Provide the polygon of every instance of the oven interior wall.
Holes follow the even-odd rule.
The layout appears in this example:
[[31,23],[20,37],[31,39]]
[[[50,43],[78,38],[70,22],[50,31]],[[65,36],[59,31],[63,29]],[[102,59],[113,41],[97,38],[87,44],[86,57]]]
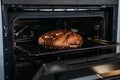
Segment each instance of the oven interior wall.
[[81,17],[79,18],[55,18],[49,19],[51,18],[47,19],[42,18],[40,19],[19,19],[15,21],[14,26],[14,36],[15,34],[14,38],[16,42],[19,42],[19,39],[23,39],[24,42],[26,38],[30,38],[35,41],[36,41],[37,44],[37,41],[38,37],[45,33],[49,31],[62,29],[65,30],[70,30],[74,32],[76,32],[81,35],[83,35],[87,37],[90,37],[104,39],[103,35],[106,35],[102,33],[105,33],[104,26],[104,19],[100,17]]

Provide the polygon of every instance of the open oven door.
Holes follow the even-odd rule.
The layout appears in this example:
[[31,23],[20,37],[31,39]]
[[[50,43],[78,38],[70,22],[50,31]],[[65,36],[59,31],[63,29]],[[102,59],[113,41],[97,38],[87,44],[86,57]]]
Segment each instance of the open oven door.
[[61,61],[58,62],[58,61],[43,64],[42,68],[41,66],[40,68],[34,77],[33,80],[49,80],[47,79],[52,80],[104,80],[102,79],[107,80],[113,80],[120,79],[120,63],[119,65],[120,61],[120,54],[117,54],[113,53],[115,54],[103,55],[89,58],[77,59]]

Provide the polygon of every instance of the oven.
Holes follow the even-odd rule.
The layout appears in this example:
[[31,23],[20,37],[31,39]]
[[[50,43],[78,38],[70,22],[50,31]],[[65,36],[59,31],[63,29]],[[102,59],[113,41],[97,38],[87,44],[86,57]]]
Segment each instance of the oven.
[[[113,69],[118,69],[120,65],[116,65],[119,61],[119,54],[116,54],[116,50],[119,45],[117,41],[117,29],[118,5],[118,1],[116,0],[115,1],[111,0],[66,0],[68,1],[60,0],[62,1],[56,0],[34,0],[36,1],[30,0],[31,1],[23,0],[16,0],[18,1],[13,0],[7,1],[9,0],[3,0],[2,2],[3,26],[3,36],[4,50],[5,72],[5,79],[8,80],[64,80],[75,80],[78,76],[82,77],[86,75],[90,77],[94,77],[94,79],[101,79],[110,77],[111,79],[111,75],[105,76],[101,73],[95,73],[98,69],[96,70],[97,65],[102,66],[109,66],[116,67]],[[72,32],[76,33],[82,36],[83,42],[82,46],[76,48],[62,49],[47,48],[42,45],[38,45],[38,38],[45,33],[54,30],[68,30]],[[95,77],[96,74],[100,76]],[[114,74],[114,76],[115,76],[119,74]],[[82,73],[80,72],[85,72],[86,73]],[[113,66],[110,64],[114,64]],[[104,68],[106,67],[101,67]]]

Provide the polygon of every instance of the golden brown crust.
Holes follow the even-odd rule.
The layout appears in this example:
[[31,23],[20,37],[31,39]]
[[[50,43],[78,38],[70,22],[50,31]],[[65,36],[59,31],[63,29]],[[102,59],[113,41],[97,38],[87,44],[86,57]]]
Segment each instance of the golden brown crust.
[[46,47],[51,47],[55,49],[63,49],[72,48],[76,48],[82,45],[83,44],[83,40],[81,36],[79,34],[66,30],[55,30],[48,32],[43,34],[43,35],[39,37],[38,42],[39,45],[44,45]]

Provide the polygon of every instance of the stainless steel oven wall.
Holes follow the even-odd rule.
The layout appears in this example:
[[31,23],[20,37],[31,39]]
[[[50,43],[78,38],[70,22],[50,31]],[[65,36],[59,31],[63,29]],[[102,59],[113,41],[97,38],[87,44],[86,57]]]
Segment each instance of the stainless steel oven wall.
[[[119,42],[120,43],[120,0],[119,0],[119,4],[118,11],[118,22],[117,35],[117,42]],[[120,45],[117,47],[117,53],[120,53]]]
[[1,0],[0,1],[0,80],[4,80],[4,63],[3,50],[3,38],[2,25],[2,17],[1,4]]

